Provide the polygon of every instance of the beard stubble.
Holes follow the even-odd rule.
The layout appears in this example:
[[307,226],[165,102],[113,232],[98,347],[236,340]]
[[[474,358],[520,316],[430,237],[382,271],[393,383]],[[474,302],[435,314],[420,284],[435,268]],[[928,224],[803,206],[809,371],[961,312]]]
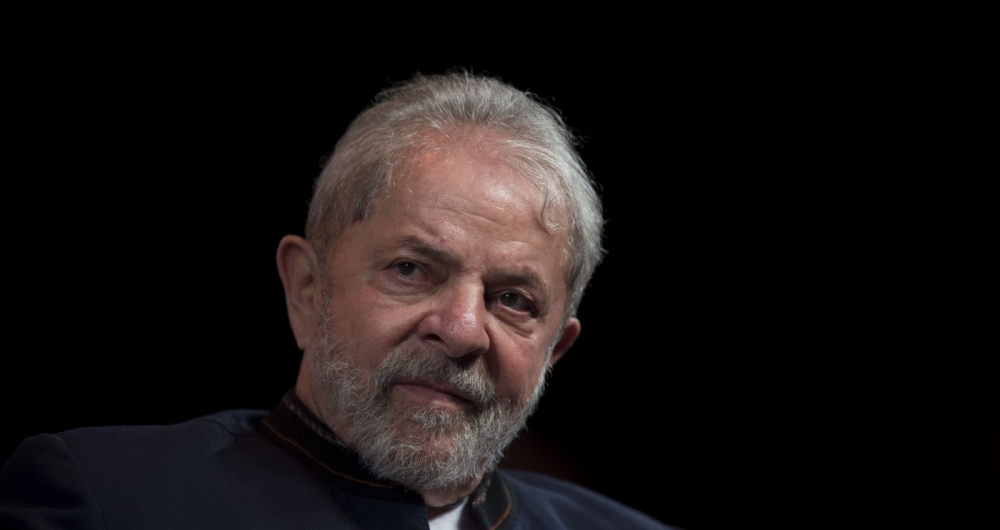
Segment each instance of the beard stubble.
[[[346,347],[337,341],[329,326],[325,326],[314,355],[314,377],[318,377],[326,412],[324,419],[375,475],[398,483],[417,492],[465,488],[485,471],[495,467],[504,450],[517,435],[536,406],[544,388],[547,370],[542,371],[531,395],[516,401],[499,399],[493,382],[480,356],[453,358],[435,350],[404,344],[391,351],[370,374],[350,362]],[[414,379],[421,379],[456,388],[470,398],[468,406],[457,409],[449,407],[421,406],[392,396],[394,384]]]

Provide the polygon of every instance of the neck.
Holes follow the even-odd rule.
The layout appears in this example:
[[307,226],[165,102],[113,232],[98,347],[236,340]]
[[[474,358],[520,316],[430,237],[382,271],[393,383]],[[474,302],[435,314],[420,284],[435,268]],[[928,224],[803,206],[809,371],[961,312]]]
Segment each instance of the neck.
[[426,491],[421,493],[430,514],[432,509],[441,508],[438,512],[442,512],[455,503],[468,496],[476,487],[482,479],[484,473],[480,472],[478,476],[465,487]]

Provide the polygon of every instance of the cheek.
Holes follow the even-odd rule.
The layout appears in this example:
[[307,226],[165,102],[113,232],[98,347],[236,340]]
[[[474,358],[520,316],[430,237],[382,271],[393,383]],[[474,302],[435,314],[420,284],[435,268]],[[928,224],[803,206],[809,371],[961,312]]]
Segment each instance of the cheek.
[[543,369],[544,351],[532,344],[507,344],[505,348],[498,348],[488,362],[489,370],[494,374],[498,392],[505,398],[513,400],[520,400],[527,399],[534,390]]
[[352,354],[356,357],[371,357],[385,354],[405,339],[408,317],[406,313],[383,306],[377,298],[353,292],[353,296],[345,296],[332,304],[331,321],[333,333],[344,343],[349,346]]
[[373,308],[373,310],[364,315],[358,314],[360,329],[356,330],[360,339],[382,343],[394,343],[400,340],[398,336],[403,334],[406,327],[407,314],[382,308]]

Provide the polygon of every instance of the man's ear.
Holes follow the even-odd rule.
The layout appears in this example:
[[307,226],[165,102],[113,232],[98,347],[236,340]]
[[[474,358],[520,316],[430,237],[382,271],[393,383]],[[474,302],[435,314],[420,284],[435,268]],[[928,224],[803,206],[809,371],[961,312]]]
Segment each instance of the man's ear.
[[318,335],[319,328],[318,321],[320,298],[321,297],[316,257],[310,243],[301,237],[288,234],[280,241],[276,258],[279,274],[284,287],[289,320],[299,348],[304,351],[311,346]]
[[581,323],[577,318],[573,317],[567,321],[561,336],[553,349],[552,355],[549,364],[550,370],[556,363],[571,347],[579,336],[581,329]]

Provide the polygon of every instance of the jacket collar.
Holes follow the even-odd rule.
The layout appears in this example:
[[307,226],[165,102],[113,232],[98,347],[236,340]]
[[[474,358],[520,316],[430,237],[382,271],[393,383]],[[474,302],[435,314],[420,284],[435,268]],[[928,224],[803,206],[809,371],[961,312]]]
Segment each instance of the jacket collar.
[[[345,446],[327,425],[314,415],[296,396],[293,389],[288,391],[268,416],[262,419],[257,428],[260,433],[350,494],[422,506],[424,502],[419,494],[391,481],[377,477],[365,468],[358,455]],[[514,517],[515,503],[509,487],[499,472],[492,470],[486,473],[481,482],[469,497],[469,504],[476,519],[488,530],[499,530],[511,527]]]

